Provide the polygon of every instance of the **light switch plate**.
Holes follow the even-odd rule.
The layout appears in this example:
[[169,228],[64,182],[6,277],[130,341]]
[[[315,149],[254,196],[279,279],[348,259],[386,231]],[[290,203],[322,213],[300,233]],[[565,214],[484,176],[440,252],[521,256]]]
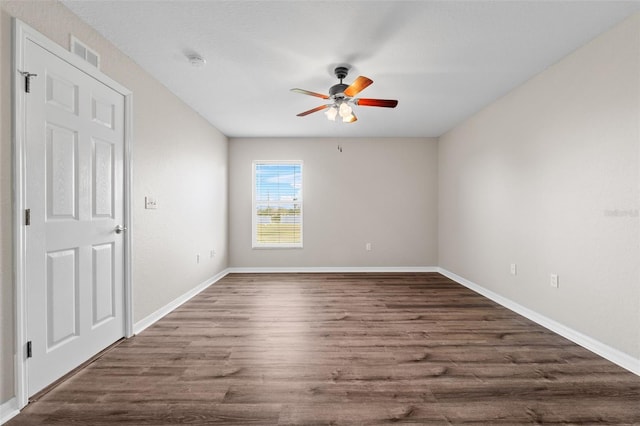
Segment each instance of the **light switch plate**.
[[158,207],[157,201],[155,197],[146,196],[145,199],[145,209],[157,209]]

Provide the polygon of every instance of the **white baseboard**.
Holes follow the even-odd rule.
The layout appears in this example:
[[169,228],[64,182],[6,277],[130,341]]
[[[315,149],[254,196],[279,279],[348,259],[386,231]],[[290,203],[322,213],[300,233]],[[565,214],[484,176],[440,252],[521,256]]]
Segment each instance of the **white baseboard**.
[[134,324],[134,334],[138,334],[192,298],[216,282],[223,278],[230,273],[228,268],[227,268],[194,288],[141,320]]
[[438,268],[439,272],[443,275],[480,294],[510,310],[519,314],[583,347],[633,373],[640,376],[640,360],[566,326],[542,315],[511,300],[502,296],[451,272],[443,268]]
[[17,400],[15,397],[1,404],[0,405],[0,425],[5,423],[20,413],[18,406]]
[[409,266],[407,267],[232,267],[228,269],[230,273],[380,273],[425,272],[439,272],[439,267],[413,267]]

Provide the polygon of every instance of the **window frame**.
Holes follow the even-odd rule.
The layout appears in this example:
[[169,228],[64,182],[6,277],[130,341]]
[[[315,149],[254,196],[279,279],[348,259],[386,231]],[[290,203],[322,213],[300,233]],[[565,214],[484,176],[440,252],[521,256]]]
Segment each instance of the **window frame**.
[[[304,214],[303,210],[304,200],[304,164],[302,160],[253,160],[252,165],[252,229],[251,233],[252,237],[252,249],[303,249],[303,218]],[[260,243],[257,239],[257,228],[258,222],[257,205],[261,203],[257,201],[257,196],[256,173],[257,167],[263,165],[298,165],[300,168],[300,181],[301,185],[299,193],[300,215],[300,241],[297,243]],[[278,204],[285,202],[277,201]],[[286,202],[290,204],[292,202]]]

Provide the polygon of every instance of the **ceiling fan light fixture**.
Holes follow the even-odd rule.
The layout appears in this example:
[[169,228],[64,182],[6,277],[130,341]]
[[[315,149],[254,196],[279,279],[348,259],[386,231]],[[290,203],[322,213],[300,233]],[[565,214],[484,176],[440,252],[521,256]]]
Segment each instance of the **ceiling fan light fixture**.
[[339,112],[340,115],[343,119],[343,121],[346,121],[346,119],[351,117],[353,112],[351,107],[349,106],[347,102],[344,101],[340,103]]
[[355,117],[351,112],[348,116],[344,116],[342,120],[345,123],[350,123],[354,121],[355,121]]
[[325,112],[325,114],[330,121],[335,121],[338,114],[338,109],[335,105],[331,107]]

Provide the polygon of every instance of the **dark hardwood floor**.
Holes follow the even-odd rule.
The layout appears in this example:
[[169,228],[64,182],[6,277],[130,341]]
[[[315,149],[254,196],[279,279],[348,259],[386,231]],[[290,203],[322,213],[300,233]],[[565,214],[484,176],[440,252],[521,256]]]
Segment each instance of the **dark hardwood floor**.
[[436,273],[400,274],[231,274],[139,335],[125,341],[27,407],[9,425],[61,424],[66,425],[163,424],[362,424],[403,423],[426,424],[640,424],[640,378]]

